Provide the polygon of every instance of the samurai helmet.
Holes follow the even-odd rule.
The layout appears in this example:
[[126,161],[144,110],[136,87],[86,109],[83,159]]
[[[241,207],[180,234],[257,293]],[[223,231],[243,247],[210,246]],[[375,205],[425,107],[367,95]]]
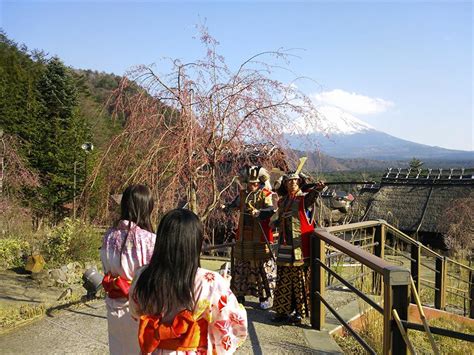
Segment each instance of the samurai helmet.
[[268,171],[264,168],[260,166],[247,166],[245,169],[243,176],[243,182],[248,183],[265,183],[268,179],[269,181],[269,175]]
[[296,179],[300,179],[300,174],[295,171],[288,171],[283,177],[283,181],[285,182],[289,180]]
[[300,179],[302,178],[301,173],[303,167],[307,159],[307,157],[302,157],[300,158],[299,159],[299,163],[297,169],[294,171],[288,171],[283,177],[283,181],[285,182],[289,180],[296,179]]

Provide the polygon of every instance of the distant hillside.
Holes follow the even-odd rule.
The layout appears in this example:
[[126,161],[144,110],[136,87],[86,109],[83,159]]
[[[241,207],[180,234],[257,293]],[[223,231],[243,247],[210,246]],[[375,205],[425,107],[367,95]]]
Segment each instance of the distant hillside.
[[292,135],[287,137],[291,147],[300,150],[307,150],[307,146],[303,142],[312,141],[318,142],[319,148],[324,153],[334,157],[347,159],[360,158],[375,160],[384,160],[388,161],[399,160],[406,160],[415,157],[422,159],[448,161],[470,161],[472,165],[474,161],[474,152],[447,149],[439,147],[420,144],[401,139],[379,131],[371,129],[351,134],[334,134],[327,137],[319,133],[312,133],[304,137],[301,135]]
[[[321,172],[341,172],[356,171],[364,172],[375,171],[385,171],[388,167],[397,168],[406,168],[408,165],[411,159],[399,160],[380,160],[357,158],[348,158],[350,159],[337,158],[327,155],[321,152],[304,152],[295,150],[295,154],[300,157],[303,156],[309,157],[305,165],[305,170]],[[454,168],[465,168],[474,167],[474,162],[471,160],[454,160],[432,159],[423,159],[423,168],[441,168],[445,169]]]
[[113,93],[118,87],[122,77],[111,74],[89,70],[73,70],[76,76],[76,80],[78,89],[79,109],[80,113],[86,118],[91,128],[92,136],[92,140],[98,149],[109,142],[110,138],[120,130],[123,122],[112,119],[112,106],[111,97]]
[[305,170],[323,172],[335,172],[358,171],[382,171],[389,167],[406,167],[408,162],[402,161],[388,161],[364,159],[360,158],[348,159],[336,158],[320,152],[310,152],[294,151],[299,156],[306,156],[308,159],[305,165]]

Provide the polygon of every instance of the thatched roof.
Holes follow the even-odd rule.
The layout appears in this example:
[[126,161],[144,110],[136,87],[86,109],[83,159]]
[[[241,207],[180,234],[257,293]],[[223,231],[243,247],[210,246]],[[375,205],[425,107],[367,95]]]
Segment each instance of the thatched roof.
[[407,183],[401,184],[382,184],[379,191],[372,196],[368,203],[368,212],[365,220],[383,219],[404,231],[411,232],[418,232],[443,233],[445,225],[444,216],[446,209],[451,206],[456,199],[474,196],[474,182],[469,184],[465,183],[460,184],[411,184]]

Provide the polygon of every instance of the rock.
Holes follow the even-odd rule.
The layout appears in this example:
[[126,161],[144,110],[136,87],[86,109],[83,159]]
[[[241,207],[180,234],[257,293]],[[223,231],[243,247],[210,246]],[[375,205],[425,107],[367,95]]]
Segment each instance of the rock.
[[49,275],[52,280],[61,284],[67,281],[67,276],[65,272],[61,269],[54,269],[50,270]]
[[53,280],[51,279],[48,272],[44,270],[40,271],[42,272],[34,273],[32,273],[30,277],[33,280],[38,284],[38,286],[46,287],[51,286],[54,284]]
[[29,271],[33,273],[38,273],[42,271],[45,264],[45,260],[44,259],[41,255],[37,254],[38,255],[33,255],[28,257],[27,262],[25,268],[25,270]]
[[71,272],[77,272],[77,271],[82,269],[82,267],[80,263],[78,262],[72,262],[68,264],[67,263],[67,267],[70,273]]

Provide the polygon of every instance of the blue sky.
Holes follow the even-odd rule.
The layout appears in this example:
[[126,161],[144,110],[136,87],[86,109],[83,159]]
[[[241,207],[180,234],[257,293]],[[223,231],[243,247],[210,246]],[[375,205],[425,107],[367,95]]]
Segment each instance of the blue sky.
[[[203,56],[202,46],[193,37],[198,33],[194,25],[205,22],[210,32],[220,43],[220,51],[231,66],[235,66],[248,57],[261,51],[282,48],[300,48],[293,53],[299,55],[290,64],[290,68],[299,75],[310,77],[318,83],[303,82],[300,87],[307,94],[322,101],[317,103],[336,105],[379,130],[415,142],[455,149],[474,150],[472,29],[473,8],[471,2],[449,1],[422,2],[412,1],[381,2],[377,1],[238,2],[222,1],[218,2],[102,1],[2,1],[0,5],[0,25],[10,38],[31,48],[42,49],[52,55],[58,55],[67,65],[121,74],[134,65],[159,62],[162,57],[180,58],[187,62]],[[281,75],[278,80],[289,80],[289,76]]]

